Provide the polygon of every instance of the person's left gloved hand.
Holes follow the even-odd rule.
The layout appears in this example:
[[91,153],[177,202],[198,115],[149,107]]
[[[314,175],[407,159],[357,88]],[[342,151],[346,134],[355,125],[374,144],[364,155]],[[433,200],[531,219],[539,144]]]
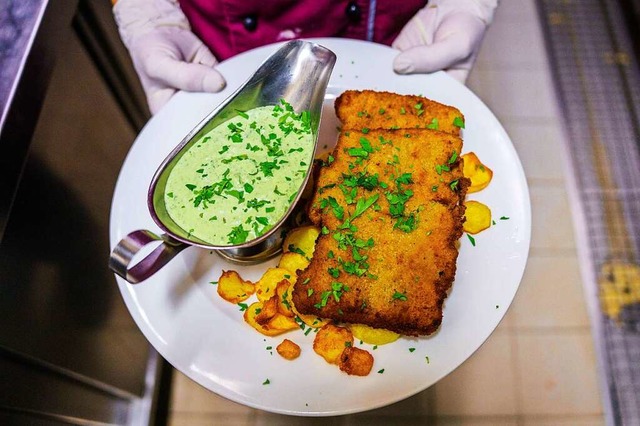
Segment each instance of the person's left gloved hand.
[[394,71],[400,74],[427,73],[444,70],[461,82],[465,82],[477,56],[484,34],[492,19],[499,0],[430,0],[427,6],[419,11],[404,27],[391,46],[402,51],[395,59],[393,65]]

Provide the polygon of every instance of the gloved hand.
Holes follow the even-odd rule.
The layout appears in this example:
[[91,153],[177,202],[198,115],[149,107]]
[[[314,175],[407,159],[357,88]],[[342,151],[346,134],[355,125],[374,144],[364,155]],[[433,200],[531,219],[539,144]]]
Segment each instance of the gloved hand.
[[419,11],[405,26],[391,46],[402,51],[395,59],[393,65],[394,71],[400,74],[425,73],[445,70],[452,76],[464,84],[474,63],[486,30],[492,20],[494,12],[498,4],[498,0],[430,0],[427,6]]
[[121,37],[131,56],[137,73],[140,78],[152,114],[156,113],[173,95],[177,90],[215,92],[222,90],[226,83],[222,75],[213,68],[218,62],[209,50],[196,35],[191,32],[189,24],[176,0],[118,0],[113,10]]

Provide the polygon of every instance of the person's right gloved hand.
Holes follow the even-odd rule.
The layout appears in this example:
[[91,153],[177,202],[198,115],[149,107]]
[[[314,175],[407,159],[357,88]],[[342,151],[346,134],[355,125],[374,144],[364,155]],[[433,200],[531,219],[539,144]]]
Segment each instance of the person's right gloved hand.
[[215,57],[197,36],[191,30],[188,22],[176,0],[118,0],[113,9],[119,31],[124,43],[128,49],[146,95],[151,113],[155,114],[179,90],[198,92],[218,92],[226,86],[225,78],[213,67],[218,63]]

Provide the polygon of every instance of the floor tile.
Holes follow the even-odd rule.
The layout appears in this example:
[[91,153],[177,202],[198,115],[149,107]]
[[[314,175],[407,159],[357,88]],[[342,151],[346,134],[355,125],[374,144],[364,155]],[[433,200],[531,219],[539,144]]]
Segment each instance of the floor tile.
[[525,174],[529,183],[551,181],[556,184],[562,182],[569,172],[565,165],[563,147],[562,130],[555,120],[544,123],[532,123],[510,120],[505,120],[503,124],[513,143],[524,168]]
[[512,416],[506,417],[482,417],[478,416],[470,417],[455,417],[447,416],[443,417],[421,416],[410,416],[399,418],[395,417],[375,416],[364,416],[352,421],[348,422],[346,426],[415,426],[423,426],[427,425],[434,426],[514,426],[518,425],[517,418]]
[[507,334],[493,334],[478,351],[460,367],[435,385],[436,405],[436,412],[440,415],[472,416],[493,415],[511,415],[516,414],[516,384],[514,372],[512,368],[513,362],[511,345]]
[[596,363],[592,339],[590,333],[586,331],[532,334],[520,333],[516,336],[517,358],[520,388],[519,401],[524,415],[602,415],[602,410],[596,371]]
[[435,396],[435,388],[433,386],[411,397],[391,405],[364,413],[360,413],[347,416],[350,421],[354,421],[359,425],[362,418],[369,418],[373,417],[388,418],[394,417],[403,418],[410,416],[414,416],[427,417],[436,415]]
[[184,413],[213,414],[241,416],[255,412],[256,410],[228,400],[206,389],[178,371],[174,371],[171,406],[170,410],[175,413]]
[[518,68],[547,70],[547,60],[542,32],[539,24],[536,20],[528,19],[514,19],[497,14],[492,24],[487,31],[477,59],[478,64],[485,64],[493,69],[504,68]]
[[517,118],[521,117],[530,119],[534,118],[553,118],[558,116],[556,100],[553,90],[551,78],[548,72],[535,69],[511,69],[503,70],[491,70],[492,94],[489,98],[487,104],[500,120],[512,117]]
[[519,426],[518,418],[515,416],[493,417],[489,416],[485,417],[473,416],[467,417],[444,417],[438,418],[434,425],[437,426]]
[[531,417],[525,416],[521,425],[524,426],[604,426],[606,423],[603,416],[550,416],[546,417],[532,416]]
[[574,233],[571,213],[567,194],[564,186],[553,186],[547,185],[541,186],[533,185],[529,187],[532,210],[532,227],[531,248],[543,251],[566,250],[574,250],[576,246],[574,237]]
[[207,413],[203,414],[185,413],[175,413],[168,422],[168,426],[247,426],[254,425],[253,413],[241,414],[217,414]]
[[336,417],[300,417],[281,415],[263,412],[257,412],[253,425],[258,426],[324,426],[329,425],[334,426],[341,426],[346,425],[346,419],[344,416]]
[[529,258],[522,282],[512,307],[513,315],[512,326],[517,329],[522,328],[540,328],[581,327],[588,330],[590,324],[583,292],[578,260],[576,256],[556,256],[542,257],[534,256]]
[[492,83],[490,79],[491,75],[488,71],[483,68],[482,64],[478,64],[471,71],[466,84],[469,89],[484,102],[487,103],[488,98],[492,95],[492,91],[491,87]]
[[531,17],[537,17],[536,0],[513,0],[503,1],[505,0],[499,2],[499,6],[496,11],[494,20],[506,20],[522,22],[532,20],[538,20]]

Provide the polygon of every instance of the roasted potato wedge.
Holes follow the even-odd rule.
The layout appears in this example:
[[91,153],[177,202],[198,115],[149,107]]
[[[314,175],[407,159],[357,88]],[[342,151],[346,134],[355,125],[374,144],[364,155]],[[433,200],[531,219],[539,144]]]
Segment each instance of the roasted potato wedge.
[[304,256],[298,253],[290,252],[285,252],[282,256],[277,267],[288,270],[290,274],[293,274],[294,278],[296,275],[296,271],[305,269],[309,265],[310,261]]
[[276,347],[276,351],[284,358],[288,360],[292,360],[298,358],[301,352],[301,347],[294,342],[288,339],[285,339]]
[[470,200],[465,202],[466,209],[465,212],[465,221],[463,224],[463,230],[470,234],[476,234],[490,227],[491,225],[491,211],[488,206],[477,201]]
[[482,163],[474,152],[470,152],[461,156],[463,160],[463,175],[471,180],[471,184],[467,191],[469,193],[477,192],[487,187],[491,181],[493,174],[492,170]]
[[305,226],[293,229],[289,232],[285,238],[283,245],[283,249],[285,253],[290,252],[295,252],[304,256],[309,259],[312,257],[315,247],[316,240],[320,233],[320,231],[317,227],[309,225],[311,226]]
[[231,303],[237,304],[249,298],[256,290],[255,286],[252,282],[243,280],[236,271],[230,270],[232,271],[224,271],[218,281],[217,290],[218,294],[225,300]]
[[316,334],[313,344],[314,351],[325,359],[328,363],[337,364],[341,354],[345,348],[353,346],[354,340],[352,333],[349,329],[331,324],[327,324],[320,329]]
[[338,364],[340,370],[345,372],[350,375],[367,376],[371,371],[374,361],[373,356],[368,351],[355,347],[345,347],[340,356]]
[[365,343],[375,345],[382,345],[394,342],[400,337],[400,334],[384,329],[378,329],[362,324],[350,324],[349,328],[356,339],[360,340]]
[[263,303],[259,301],[252,304],[245,310],[244,315],[244,320],[252,327],[262,334],[268,336],[275,336],[286,332],[290,329],[278,328],[272,326],[271,321],[275,319],[278,315],[272,317],[270,321],[264,325],[257,322],[255,317],[262,312]]
[[267,270],[256,284],[256,293],[258,300],[263,301],[270,299],[276,292],[277,285],[283,280],[288,280],[291,282],[295,281],[296,274],[286,269],[277,267],[279,268],[269,268]]

